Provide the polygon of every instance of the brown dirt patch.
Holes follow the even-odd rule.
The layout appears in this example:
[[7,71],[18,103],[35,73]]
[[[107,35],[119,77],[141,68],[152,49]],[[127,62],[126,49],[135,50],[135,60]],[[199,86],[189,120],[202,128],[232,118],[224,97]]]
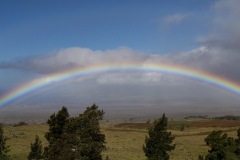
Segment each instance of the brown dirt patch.
[[147,130],[138,130],[134,129],[136,130],[132,129],[127,129],[113,128],[105,128],[105,130],[113,132],[138,132],[147,133]]
[[240,126],[240,121],[233,121],[221,120],[223,121],[216,120],[212,120],[210,121],[197,121],[193,122],[188,126],[191,127],[195,127],[199,128],[206,127],[236,127]]
[[122,123],[118,124],[114,127],[123,128],[127,128],[142,129],[146,129],[152,126],[154,124],[144,123]]

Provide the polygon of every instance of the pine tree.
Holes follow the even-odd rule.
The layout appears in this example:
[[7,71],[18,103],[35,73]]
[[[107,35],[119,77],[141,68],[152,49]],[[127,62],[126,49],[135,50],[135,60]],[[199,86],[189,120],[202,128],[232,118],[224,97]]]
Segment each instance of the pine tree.
[[48,119],[47,123],[49,126],[49,133],[48,131],[45,135],[45,137],[50,143],[50,141],[54,141],[60,138],[63,133],[64,125],[66,124],[69,117],[69,114],[67,108],[63,106],[61,110],[56,114],[55,113],[51,115],[49,121]]
[[3,160],[9,160],[11,159],[9,155],[7,153],[10,151],[9,146],[6,145],[6,142],[8,138],[5,137],[4,134],[1,124],[0,126],[0,159]]
[[165,114],[163,114],[162,117],[157,120],[154,121],[154,126],[149,129],[149,137],[147,137],[145,138],[145,142],[146,146],[143,146],[143,149],[148,160],[168,160],[169,158],[168,152],[175,149],[175,144],[172,144],[172,143],[175,138],[175,137],[171,135],[171,132],[167,132],[167,124],[168,120],[165,116]]
[[239,144],[240,146],[240,127],[237,131],[237,137],[239,137],[235,140],[238,146]]
[[42,143],[40,139],[39,140],[39,136],[36,135],[35,138],[35,142],[33,143],[31,143],[31,150],[28,156],[28,160],[39,160],[43,158],[42,151]]
[[99,122],[103,117],[104,113],[102,110],[98,110],[98,106],[94,104],[90,107],[87,107],[84,113],[79,115],[78,117],[72,118],[71,118],[69,122],[66,126],[65,128],[66,132],[65,136],[68,136],[67,141],[72,144],[75,151],[75,155],[77,159],[97,160],[101,160],[102,158],[101,152],[102,152],[105,147],[105,135],[101,133],[100,128]]
[[45,136],[49,143],[49,144],[44,150],[44,160],[74,160],[78,159],[85,160],[102,160],[101,153],[105,147],[105,135],[101,133],[99,121],[101,120],[104,114],[103,110],[98,110],[98,105],[97,107],[94,103],[91,107],[87,107],[84,113],[79,115],[78,117],[69,117],[69,115],[66,108],[64,107],[56,114],[51,115],[48,121],[49,127],[49,132],[46,133]]
[[55,113],[51,115],[47,123],[49,126],[49,133],[48,131],[45,135],[45,137],[49,143],[49,145],[44,148],[44,159],[49,160],[61,160],[61,157],[63,153],[63,144],[65,144],[64,140],[62,137],[62,136],[64,132],[64,127],[68,120],[69,116],[69,114],[67,108],[63,106],[61,110],[56,114]]
[[203,155],[199,155],[199,160],[231,160],[240,159],[240,149],[239,142],[240,130],[239,128],[237,135],[238,133],[238,138],[236,139],[230,137],[229,138],[227,134],[220,130],[211,132],[205,139],[206,144],[210,147],[210,151],[209,149],[208,152],[205,156]]

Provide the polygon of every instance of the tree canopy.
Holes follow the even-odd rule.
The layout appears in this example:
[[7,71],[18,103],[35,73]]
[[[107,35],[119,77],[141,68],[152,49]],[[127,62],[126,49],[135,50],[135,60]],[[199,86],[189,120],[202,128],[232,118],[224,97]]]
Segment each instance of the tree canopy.
[[[61,110],[59,110],[57,114],[52,114],[48,120],[47,123],[49,126],[49,133],[48,131],[45,135],[45,137],[49,143],[49,145],[44,148],[44,158],[47,160],[60,160],[62,159],[63,149],[67,148],[66,147],[62,145],[65,144],[65,141],[62,136],[64,132],[64,127],[67,122],[68,122],[69,114],[67,108],[63,106]],[[64,154],[63,156],[65,156]]]
[[145,155],[148,159],[149,160],[167,160],[169,159],[169,155],[168,152],[175,149],[175,144],[172,144],[175,137],[170,134],[172,133],[167,131],[167,126],[168,120],[164,113],[162,116],[162,117],[154,121],[154,126],[149,129],[148,134],[149,132],[149,137],[146,137],[145,140],[146,146],[143,146],[143,148]]
[[46,133],[45,136],[49,143],[49,146],[46,147],[44,152],[46,160],[67,160],[65,159],[72,160],[78,159],[87,160],[101,160],[102,158],[101,153],[105,147],[105,135],[101,133],[99,121],[103,118],[104,113],[103,110],[99,110],[97,105],[93,104],[92,106],[86,108],[84,112],[78,116],[74,117],[69,117],[68,113],[67,108],[64,107],[56,114],[51,115],[48,121],[49,127],[49,132]]
[[42,143],[40,139],[39,140],[39,136],[36,135],[35,138],[35,142],[33,143],[31,143],[31,150],[28,156],[28,160],[39,160],[43,158],[42,151]]
[[9,155],[8,154],[9,150],[10,152],[9,146],[6,145],[6,142],[8,138],[5,137],[4,134],[1,124],[0,127],[0,159],[3,160],[9,160],[11,159]]
[[208,152],[205,156],[201,155],[199,155],[199,160],[235,160],[240,159],[240,142],[239,144],[240,138],[240,127],[237,132],[238,138],[235,139],[231,137],[228,137],[228,135],[222,131],[220,130],[211,132],[205,139],[206,144],[210,147],[210,151],[209,149]]

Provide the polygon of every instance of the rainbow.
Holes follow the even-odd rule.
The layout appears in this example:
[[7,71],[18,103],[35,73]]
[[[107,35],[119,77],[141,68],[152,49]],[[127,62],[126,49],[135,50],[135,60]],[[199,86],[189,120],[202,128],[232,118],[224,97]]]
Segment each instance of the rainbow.
[[165,73],[185,77],[196,80],[205,82],[210,85],[229,91],[240,96],[240,84],[225,78],[215,75],[211,73],[205,72],[187,67],[179,66],[175,65],[163,64],[150,63],[142,64],[131,62],[132,63],[119,65],[117,64],[105,64],[97,65],[85,68],[75,68],[52,74],[45,77],[39,78],[26,83],[17,87],[0,97],[0,107],[5,106],[15,100],[19,98],[29,94],[41,88],[48,86],[53,83],[58,82],[77,77],[83,77],[96,74],[107,73],[111,72],[132,71],[143,71],[148,72]]

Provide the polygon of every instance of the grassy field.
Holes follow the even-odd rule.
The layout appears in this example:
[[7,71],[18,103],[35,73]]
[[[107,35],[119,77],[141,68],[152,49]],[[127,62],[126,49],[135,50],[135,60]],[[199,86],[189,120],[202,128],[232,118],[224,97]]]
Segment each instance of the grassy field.
[[[229,134],[229,136],[236,136],[236,132],[240,123],[239,121],[213,121],[207,120],[201,121],[193,121],[189,120],[187,121],[170,121],[169,124],[170,130],[175,137],[174,143],[176,144],[176,149],[170,153],[170,159],[177,160],[197,160],[199,154],[203,154],[207,152],[208,148],[204,143],[204,139],[211,131],[220,129],[223,130]],[[107,149],[103,153],[103,157],[108,156],[112,160],[146,160],[142,148],[144,144],[145,137],[147,134],[147,128],[152,124],[140,123],[127,123],[115,124],[111,122],[106,122],[102,124],[102,132],[106,135]],[[44,137],[44,133],[48,130],[48,126],[45,124],[29,124],[31,125],[17,126],[19,127],[8,126],[4,126],[4,130],[5,134],[9,139],[7,143],[11,148],[10,153],[14,160],[26,160],[28,154],[30,150],[30,143],[34,141],[35,135],[39,135],[43,143],[43,145],[47,145],[47,142]],[[184,126],[184,130],[180,131],[182,126]]]

